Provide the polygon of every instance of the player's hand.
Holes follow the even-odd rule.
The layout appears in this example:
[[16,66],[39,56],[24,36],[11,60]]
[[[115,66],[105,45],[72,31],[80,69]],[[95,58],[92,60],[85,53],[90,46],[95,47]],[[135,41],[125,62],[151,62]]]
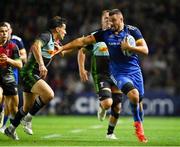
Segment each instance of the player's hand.
[[54,54],[54,55],[58,54],[63,57],[64,55],[64,53],[62,53],[62,47],[56,42],[54,42],[54,45],[56,50]]
[[84,70],[79,72],[80,74],[79,73],[81,81],[84,82],[88,81],[89,79],[89,74],[87,70]]
[[48,70],[47,69],[44,65],[39,65],[40,77],[43,79],[45,79],[47,75]]
[[54,42],[54,45],[56,50],[60,50],[61,48],[61,46],[56,42]]
[[124,50],[130,50],[130,46],[127,40],[127,38],[125,38],[121,43],[121,49]]
[[0,54],[0,62],[2,63],[6,63],[8,59],[7,55],[3,53],[4,54]]

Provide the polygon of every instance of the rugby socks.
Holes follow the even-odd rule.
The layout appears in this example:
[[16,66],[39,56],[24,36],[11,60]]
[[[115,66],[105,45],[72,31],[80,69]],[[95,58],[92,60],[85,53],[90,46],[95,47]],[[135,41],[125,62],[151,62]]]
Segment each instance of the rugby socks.
[[139,113],[139,115],[142,122],[144,119],[144,110],[140,110]]
[[4,126],[5,126],[8,120],[8,116],[4,116],[3,125]]
[[116,124],[110,123],[109,123],[107,135],[112,134],[113,134],[115,126],[116,126]]
[[32,115],[34,115],[45,105],[42,101],[40,97],[36,98],[36,99],[32,108],[30,109],[29,113]]
[[23,107],[21,107],[16,114],[14,119],[10,119],[11,124],[15,127],[17,127],[20,123],[21,119],[28,113],[26,113],[23,111]]
[[133,114],[134,122],[139,121],[140,123],[141,119],[139,113],[140,109],[139,111],[139,104],[134,104],[130,103],[132,114]]

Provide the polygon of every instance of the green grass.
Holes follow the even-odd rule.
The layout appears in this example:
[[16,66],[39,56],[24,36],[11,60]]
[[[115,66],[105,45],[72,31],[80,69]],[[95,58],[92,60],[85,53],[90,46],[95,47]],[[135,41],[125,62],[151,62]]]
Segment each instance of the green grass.
[[0,146],[145,146],[143,145],[150,146],[180,146],[180,118],[176,117],[146,117],[144,123],[145,133],[149,140],[148,144],[139,143],[134,135],[134,130],[133,125],[132,127],[133,122],[131,117],[121,117],[115,131],[116,136],[120,139],[116,140],[107,140],[105,137],[106,131],[107,129],[108,119],[100,123],[95,116],[38,116],[33,118],[33,125],[34,135],[30,136],[25,134],[21,125],[17,130],[18,136],[19,134],[20,139],[19,141],[15,141],[7,137],[0,133]]

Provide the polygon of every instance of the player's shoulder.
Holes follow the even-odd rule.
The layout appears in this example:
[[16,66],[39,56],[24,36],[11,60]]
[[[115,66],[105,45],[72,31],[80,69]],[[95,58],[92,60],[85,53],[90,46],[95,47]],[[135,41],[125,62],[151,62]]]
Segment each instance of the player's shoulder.
[[51,36],[52,38],[51,32],[47,31],[40,33],[37,38],[37,39],[46,40],[50,40]]
[[126,28],[131,31],[139,30],[136,26],[130,25],[125,25]]
[[43,35],[41,34],[46,35],[51,35],[51,32],[49,31],[44,31],[43,33],[42,31],[40,35]]
[[92,34],[93,34],[100,32],[104,32],[102,33],[106,32],[110,32],[112,30],[108,29],[103,30],[101,27],[100,29],[98,29],[91,33]]
[[126,28],[126,32],[128,32],[128,34],[132,35],[135,39],[136,40],[143,38],[143,36],[141,32],[137,27],[131,25],[127,25],[125,26]]
[[102,29],[100,28],[98,29],[94,30],[96,31],[91,32],[92,35],[98,32],[102,31]]
[[9,49],[13,49],[14,48],[18,46],[11,40],[8,40],[7,45]]
[[42,32],[37,36],[40,37],[45,37],[50,38],[51,36],[51,32],[47,31],[43,32]]
[[16,35],[12,35],[11,39],[13,40],[22,41],[22,38]]
[[135,36],[139,36],[138,39],[141,35],[142,38],[142,34],[140,30],[135,26],[130,25],[126,25],[127,31],[128,32],[132,35]]

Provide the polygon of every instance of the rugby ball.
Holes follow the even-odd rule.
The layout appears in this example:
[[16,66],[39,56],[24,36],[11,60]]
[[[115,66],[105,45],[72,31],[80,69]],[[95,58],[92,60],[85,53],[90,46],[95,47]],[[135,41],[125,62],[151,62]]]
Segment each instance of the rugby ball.
[[[136,42],[133,36],[129,34],[126,36],[127,41],[130,46],[135,47],[136,46]],[[133,53],[127,50],[123,50],[123,54],[126,56],[131,56]]]
[[128,44],[133,47],[137,46],[136,45],[136,42],[133,36],[131,35],[127,35],[127,38],[126,36]]

